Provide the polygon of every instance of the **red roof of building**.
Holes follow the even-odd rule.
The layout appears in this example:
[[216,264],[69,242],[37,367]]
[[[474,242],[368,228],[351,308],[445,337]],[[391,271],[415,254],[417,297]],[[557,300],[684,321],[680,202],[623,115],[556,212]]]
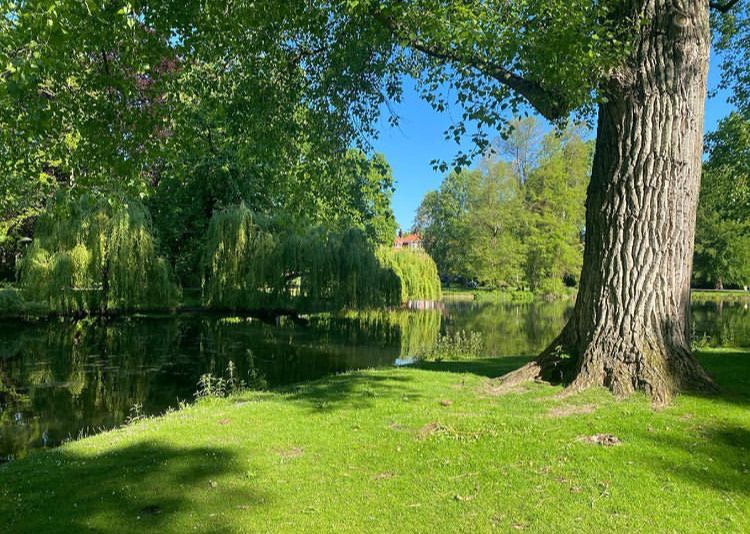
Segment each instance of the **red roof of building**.
[[419,235],[414,233],[410,233],[412,234],[408,234],[398,237],[396,237],[394,241],[394,246],[401,246],[406,245],[412,243],[418,243],[422,241]]

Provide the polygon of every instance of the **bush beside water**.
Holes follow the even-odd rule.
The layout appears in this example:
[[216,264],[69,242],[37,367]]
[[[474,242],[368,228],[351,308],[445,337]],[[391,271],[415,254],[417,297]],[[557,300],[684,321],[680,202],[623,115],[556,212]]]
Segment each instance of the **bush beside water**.
[[475,359],[481,357],[484,350],[484,343],[483,336],[478,332],[467,332],[462,329],[452,334],[440,335],[433,346],[426,350],[420,355],[420,359],[432,361]]

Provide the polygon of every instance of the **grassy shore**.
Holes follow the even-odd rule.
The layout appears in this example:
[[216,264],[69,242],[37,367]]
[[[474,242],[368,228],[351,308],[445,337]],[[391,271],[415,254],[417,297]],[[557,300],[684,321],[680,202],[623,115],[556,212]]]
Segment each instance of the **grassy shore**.
[[[354,372],[276,392],[249,392],[222,399],[208,399],[159,418],[147,419],[0,467],[0,531],[5,532],[378,532],[747,532],[750,528],[750,352],[722,350],[700,353],[701,360],[723,388],[720,397],[680,396],[671,407],[655,412],[641,395],[620,401],[599,390],[560,399],[558,387],[537,384],[500,396],[492,395],[489,379],[524,363],[522,358],[425,364],[421,367]],[[612,434],[620,443],[609,447],[596,443],[598,434]]]
[[[482,289],[474,289],[460,288],[452,287],[454,288],[443,289],[443,300],[450,300],[472,301],[491,302],[507,302],[516,303],[531,302],[541,297],[530,292],[522,291],[505,291]],[[691,291],[691,296],[694,301],[731,300],[746,300],[750,301],[750,292],[741,290],[711,290],[695,289]],[[559,295],[558,298],[571,298],[576,295],[573,289],[563,295]]]
[[694,301],[709,301],[716,300],[714,301],[741,300],[746,300],[750,301],[750,292],[741,290],[693,290],[690,295]]

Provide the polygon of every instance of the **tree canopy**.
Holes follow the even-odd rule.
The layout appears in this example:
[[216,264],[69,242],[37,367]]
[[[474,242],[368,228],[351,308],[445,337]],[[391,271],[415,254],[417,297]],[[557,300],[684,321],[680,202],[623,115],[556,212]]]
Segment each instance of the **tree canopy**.
[[720,122],[718,130],[708,136],[708,159],[705,163],[698,214],[694,279],[699,284],[720,289],[726,286],[750,286],[750,122],[738,113],[734,113]]
[[418,211],[414,228],[423,235],[426,248],[437,262],[441,275],[449,279],[470,280],[495,288],[525,289],[548,294],[561,293],[565,281],[573,285],[580,271],[582,259],[582,238],[584,227],[584,199],[590,171],[592,146],[573,130],[543,134],[539,125],[533,118],[515,121],[516,128],[507,141],[502,141],[503,150],[494,156],[489,155],[477,170],[449,173],[438,191],[427,193]]

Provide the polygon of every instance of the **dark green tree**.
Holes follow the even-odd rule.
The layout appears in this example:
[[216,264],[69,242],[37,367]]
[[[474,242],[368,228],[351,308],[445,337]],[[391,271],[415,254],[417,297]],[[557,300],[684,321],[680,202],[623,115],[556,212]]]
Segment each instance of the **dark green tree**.
[[719,124],[718,130],[708,136],[708,158],[704,167],[698,213],[694,270],[694,280],[701,285],[723,289],[725,285],[744,286],[750,285],[750,123],[738,113],[733,113]]

